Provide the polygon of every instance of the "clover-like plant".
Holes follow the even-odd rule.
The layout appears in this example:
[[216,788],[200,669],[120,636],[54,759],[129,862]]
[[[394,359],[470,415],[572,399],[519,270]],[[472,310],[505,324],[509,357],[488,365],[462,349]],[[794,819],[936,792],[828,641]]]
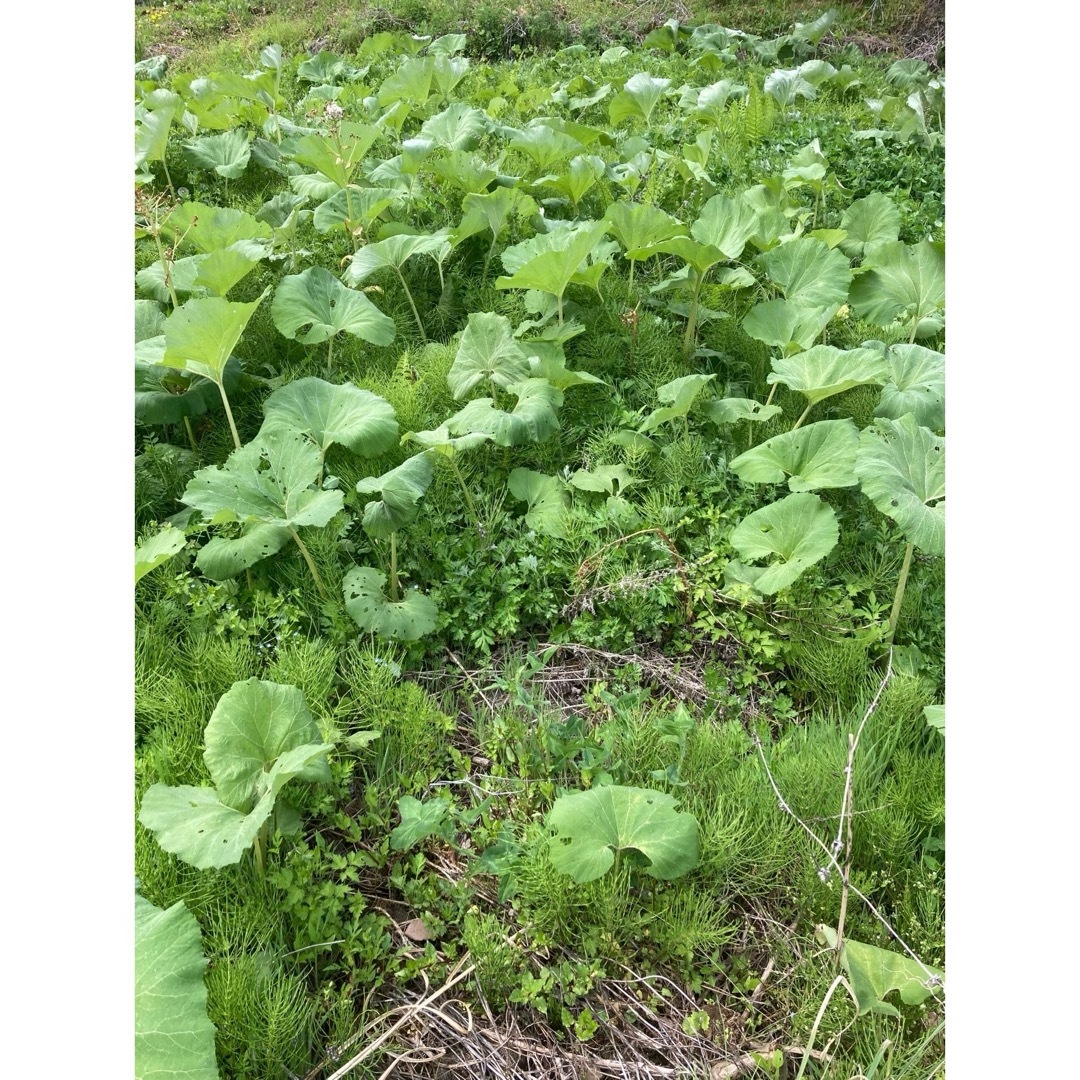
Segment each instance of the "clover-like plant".
[[242,532],[238,538],[215,537],[201,549],[195,564],[215,581],[230,578],[284,547],[291,538],[297,545],[320,591],[326,592],[322,579],[298,530],[306,526],[325,526],[343,507],[343,494],[339,491],[324,491],[314,486],[322,468],[322,454],[302,432],[287,428],[263,432],[253,441],[233,452],[223,466],[211,466],[197,471],[183,492],[182,501],[201,512],[209,523],[219,525],[234,522],[241,524]]
[[271,816],[277,809],[279,822],[290,817],[278,795],[289,781],[329,782],[331,773],[325,756],[334,745],[324,740],[299,688],[253,678],[235,683],[219,700],[206,726],[204,759],[214,787],[152,785],[143,798],[138,820],[154,833],[161,847],[199,869],[218,868],[238,862],[253,845],[260,876]]
[[626,860],[656,879],[668,880],[684,876],[697,864],[699,857],[698,822],[691,814],[677,810],[677,799],[670,794],[643,788],[612,785],[562,795],[555,801],[547,817],[547,825],[552,834],[548,844],[548,854],[555,869],[570,876],[578,885],[594,881]]

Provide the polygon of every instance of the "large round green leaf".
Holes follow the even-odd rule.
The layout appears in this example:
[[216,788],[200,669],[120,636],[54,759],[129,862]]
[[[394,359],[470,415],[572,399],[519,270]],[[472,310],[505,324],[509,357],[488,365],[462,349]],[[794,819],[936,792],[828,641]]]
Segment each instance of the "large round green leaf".
[[908,541],[927,554],[942,555],[945,549],[945,479],[944,438],[919,425],[910,413],[897,420],[880,419],[861,433],[856,469],[863,490],[880,512],[893,519],[903,531]]
[[747,242],[756,230],[758,214],[741,199],[732,199],[720,194],[711,197],[705,204],[699,216],[691,226],[691,234],[699,242],[716,248],[721,251],[726,259],[739,259]]
[[314,265],[298,275],[285,277],[278,286],[271,305],[271,315],[278,330],[286,337],[307,344],[321,343],[342,331],[377,345],[386,346],[393,341],[396,331],[394,320],[383,313],[361,292],[347,287],[325,268]]
[[335,385],[315,376],[293,381],[273,392],[263,403],[265,419],[261,432],[295,430],[309,436],[324,454],[329,446],[336,443],[345,446],[355,454],[366,457],[375,457],[389,449],[397,440],[398,426],[393,408],[384,398],[350,384]]
[[459,400],[465,397],[473,387],[486,380],[505,388],[530,377],[530,368],[528,355],[515,338],[509,318],[493,313],[471,313],[460,341],[454,361],[447,375],[447,382],[454,397]]
[[945,301],[945,268],[944,245],[927,240],[910,247],[898,241],[875,246],[863,263],[873,268],[858,276],[851,287],[851,304],[857,315],[882,327],[898,319],[919,320],[941,309]]
[[739,566],[741,579],[750,582],[762,595],[771,595],[790,585],[808,568],[826,556],[838,542],[839,532],[837,520],[831,508],[816,495],[806,492],[789,495],[777,502],[755,511],[742,520],[731,533],[731,544],[743,559],[760,560],[778,556],[767,568]]
[[203,954],[200,926],[181,900],[163,911],[136,893],[134,922],[135,950],[135,1080],[219,1080],[215,1049],[215,1027],[207,1015],[207,994],[204,977],[207,962]]
[[409,259],[418,254],[434,254],[447,242],[449,231],[445,229],[429,235],[397,234],[363,247],[355,254],[345,272],[346,277],[354,284],[360,284],[376,271],[386,268],[400,269]]
[[743,320],[743,329],[751,337],[768,345],[781,348],[785,354],[802,349],[810,349],[839,308],[836,304],[827,308],[809,308],[784,299],[777,299],[756,304]]
[[609,117],[612,127],[617,126],[626,119],[639,118],[647,124],[658,101],[670,89],[671,79],[651,76],[647,73],[639,72],[626,81],[622,90],[613,97],[609,105]]
[[473,399],[445,423],[451,434],[484,433],[490,435],[495,443],[501,446],[513,446],[542,442],[559,428],[557,412],[563,401],[563,393],[544,379],[530,378],[507,388],[518,400],[512,411],[497,409],[490,398]]
[[772,372],[767,377],[768,384],[779,383],[804,395],[811,405],[859,385],[870,384],[882,385],[887,381],[889,374],[885,359],[878,350],[869,348],[842,350],[832,346],[818,345],[793,356],[774,359]]
[[897,344],[889,348],[886,354],[890,378],[883,388],[880,400],[875,412],[876,416],[897,420],[907,413],[913,414],[918,424],[934,431],[943,430],[945,423],[945,355],[914,344]]
[[818,422],[774,437],[733,459],[728,466],[746,483],[780,483],[787,477],[790,490],[796,492],[854,486],[858,483],[854,469],[859,443],[859,432],[851,418]]
[[308,525],[324,526],[343,506],[343,494],[339,491],[324,491],[313,487],[321,467],[321,454],[303,435],[294,430],[269,431],[232,453],[223,466],[211,466],[195,472],[181,499],[216,522],[233,521],[296,528]]
[[638,430],[642,433],[648,432],[671,420],[681,419],[687,416],[694,402],[707,384],[715,378],[715,374],[697,374],[680,377],[657,388],[657,396],[662,406],[648,415]]
[[547,824],[553,835],[549,842],[548,851],[553,867],[581,884],[598,879],[613,866],[617,857],[625,852],[637,853],[647,860],[644,872],[658,879],[667,880],[683,876],[697,864],[699,857],[698,823],[692,815],[677,810],[677,800],[670,794],[642,788],[612,785],[564,795],[556,800],[547,817]]
[[385,593],[386,575],[376,569],[368,567],[355,567],[344,576],[343,585],[346,611],[362,629],[389,638],[408,641],[417,640],[435,629],[437,612],[434,602],[427,596],[415,590],[407,590],[400,601],[392,601]]
[[[321,733],[308,708],[302,691],[297,687],[251,678],[235,684],[220,698],[206,727],[204,759],[220,799],[226,805],[245,812],[251,808],[259,793],[259,781],[279,757],[298,746],[321,742]],[[297,775],[306,780],[330,782],[329,765],[324,758],[319,758]]]
[[209,578],[216,581],[223,581],[236,576],[259,562],[283,549],[291,541],[291,533],[287,527],[268,524],[247,525],[239,537],[230,538],[217,536],[208,541],[200,550],[196,558],[196,566]]
[[486,133],[491,122],[485,113],[461,101],[455,101],[441,112],[431,117],[422,124],[419,134],[421,138],[430,139],[436,146],[452,150],[471,150],[475,148]]
[[367,503],[362,522],[364,529],[375,538],[385,538],[404,527],[416,517],[418,501],[427,490],[433,477],[433,466],[426,451],[408,458],[405,462],[379,477],[369,477],[357,482],[356,489],[359,494],[380,494],[381,498]]
[[528,509],[525,516],[526,524],[538,533],[556,537],[564,537],[570,499],[565,484],[559,477],[550,476],[528,469],[519,467],[512,470],[508,479],[508,489],[514,497],[527,503]]
[[769,277],[778,285],[787,300],[803,307],[820,309],[843,304],[847,298],[852,276],[848,258],[838,250],[830,248],[818,238],[804,236],[774,248],[763,255],[762,260]]
[[223,378],[225,366],[252,316],[264,297],[265,293],[252,303],[232,302],[219,297],[212,297],[189,300],[169,315],[163,326],[166,348],[160,363],[202,376],[220,384]]
[[166,563],[183,549],[186,541],[185,533],[171,525],[166,525],[163,529],[148,538],[135,548],[135,583],[152,570]]
[[198,168],[211,169],[226,179],[235,179],[242,175],[250,159],[250,134],[240,130],[232,130],[218,135],[199,137],[184,144],[186,156],[190,163]]
[[841,250],[850,257],[863,258],[875,247],[884,243],[895,242],[898,238],[901,219],[899,210],[895,203],[884,194],[874,192],[864,198],[856,200],[845,210],[841,220],[841,228],[847,235],[840,243]]
[[161,847],[198,869],[217,868],[237,863],[250,848],[263,825],[269,820],[278,792],[290,779],[309,775],[312,768],[334,746],[326,743],[302,745],[284,753],[259,780],[260,796],[250,812],[245,813],[223,803],[214,789],[207,787],[152,785],[144,795],[138,820],[153,832]]

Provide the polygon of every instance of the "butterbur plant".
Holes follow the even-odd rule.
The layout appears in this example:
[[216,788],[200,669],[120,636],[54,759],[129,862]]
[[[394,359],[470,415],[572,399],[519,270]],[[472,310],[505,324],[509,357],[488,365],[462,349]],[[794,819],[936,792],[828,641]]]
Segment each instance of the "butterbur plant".
[[251,678],[234,684],[219,700],[206,726],[204,760],[214,787],[153,785],[144,795],[138,820],[154,833],[161,847],[198,869],[219,868],[239,862],[246,851],[254,847],[256,864],[262,875],[266,842],[273,814],[282,826],[295,816],[278,796],[289,781],[330,782],[330,772],[326,754],[334,745],[324,740],[299,688]]
[[561,795],[548,813],[547,824],[552,833],[548,846],[548,854],[555,869],[570,876],[579,885],[595,880],[628,859],[648,875],[665,881],[683,876],[697,864],[699,857],[698,822],[692,815],[677,810],[677,799],[670,794],[643,788],[612,785]]
[[233,452],[223,466],[213,466],[197,471],[185,489],[181,501],[202,512],[210,525],[239,524],[242,532],[238,537],[214,537],[202,548],[195,563],[208,576],[218,581],[232,577],[280,550],[292,539],[297,545],[320,591],[326,592],[321,577],[297,530],[306,526],[325,526],[344,506],[343,492],[322,490],[314,486],[323,468],[321,451],[298,430],[267,430],[253,441]]

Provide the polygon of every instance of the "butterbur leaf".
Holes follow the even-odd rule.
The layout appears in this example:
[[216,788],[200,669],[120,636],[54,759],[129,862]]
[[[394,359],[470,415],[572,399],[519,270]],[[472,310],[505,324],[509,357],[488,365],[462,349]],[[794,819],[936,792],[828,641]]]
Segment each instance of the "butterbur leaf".
[[447,382],[455,399],[461,400],[477,385],[486,380],[505,388],[530,377],[529,357],[514,336],[510,322],[506,317],[491,313],[471,313],[460,341],[454,361],[447,375]]
[[397,808],[402,821],[390,832],[389,845],[392,851],[405,851],[411,849],[429,837],[442,835],[450,821],[449,814],[450,804],[446,799],[435,798],[422,802],[407,794],[398,800]]
[[886,354],[890,377],[883,387],[880,400],[874,415],[898,421],[906,413],[912,413],[919,425],[934,431],[943,430],[945,423],[944,397],[945,393],[945,358],[943,354],[912,344],[898,344],[889,348]]
[[331,138],[321,134],[306,135],[296,141],[293,147],[293,157],[298,163],[315,169],[339,188],[347,186],[356,167],[379,136],[378,129],[370,125],[351,122],[341,123],[336,137]]
[[[926,968],[921,964],[899,953],[873,946],[845,937],[840,951],[840,963],[848,975],[860,1014],[873,1013],[890,1016],[900,1016],[899,1010],[884,999],[896,990],[902,1002],[908,1005],[918,1005],[933,996],[942,997],[944,992],[944,972],[933,968]],[[838,940],[834,928],[819,925],[815,933],[820,943],[834,949]]]
[[477,146],[487,131],[490,123],[485,113],[458,100],[450,104],[447,108],[425,121],[420,130],[420,137],[431,140],[434,145],[451,150],[472,150]]
[[199,298],[187,301],[168,317],[163,326],[166,344],[166,349],[161,361],[165,366],[179,368],[212,380],[220,385],[226,364],[250,319],[266,294],[251,303],[232,302],[219,297]]
[[577,139],[563,131],[557,131],[545,124],[535,124],[519,132],[510,140],[509,147],[520,151],[531,158],[538,170],[546,172],[556,163],[573,155],[583,148],[583,144]]
[[402,196],[400,192],[388,187],[362,187],[351,184],[336,191],[316,207],[312,216],[312,222],[317,232],[324,233],[337,229],[343,229],[351,234],[359,227],[370,227],[383,211],[401,201]]
[[651,412],[638,430],[642,433],[646,433],[666,422],[685,417],[689,412],[695,400],[705,386],[715,378],[714,374],[692,374],[674,380],[658,388],[656,394],[663,407]]
[[135,550],[135,583],[152,570],[166,563],[184,548],[186,541],[184,533],[170,525],[167,526],[138,545]]
[[569,876],[580,885],[603,876],[623,853],[634,853],[645,860],[644,873],[665,881],[683,876],[697,864],[699,857],[698,823],[692,815],[677,810],[677,800],[669,794],[642,788],[612,785],[563,795],[556,800],[547,817],[547,825],[553,834],[547,846],[554,869]]
[[798,69],[788,70],[775,70],[764,79],[764,92],[772,96],[781,106],[788,106],[800,96],[812,100],[816,98],[817,92],[813,84],[804,77]]
[[359,456],[376,457],[390,448],[398,438],[398,426],[393,408],[381,397],[350,384],[335,385],[314,376],[293,381],[273,392],[263,403],[265,420],[261,431],[293,430],[302,432],[310,437],[324,455],[330,444],[341,444]]
[[739,258],[747,242],[757,228],[757,213],[742,200],[728,198],[722,195],[714,195],[705,204],[698,218],[691,227],[691,235],[701,243],[712,246],[722,252],[725,259],[733,260]]
[[443,229],[432,235],[397,234],[363,247],[355,254],[345,272],[345,276],[354,284],[362,283],[373,273],[384,268],[400,269],[409,259],[418,254],[435,254],[448,241],[449,229]]
[[882,385],[888,380],[888,369],[884,358],[877,350],[866,348],[842,350],[832,346],[818,345],[794,356],[773,360],[773,370],[767,377],[768,384],[779,383],[804,395],[811,405],[859,385],[871,384]]
[[456,414],[446,421],[446,425],[453,435],[477,432],[487,433],[499,446],[514,446],[542,442],[559,428],[557,412],[563,401],[562,392],[542,378],[528,378],[507,388],[508,392],[518,399],[511,411],[496,408],[491,398],[475,399],[469,402]]
[[406,590],[401,600],[393,601],[385,594],[386,575],[372,567],[355,567],[344,575],[343,586],[346,611],[361,629],[395,640],[416,641],[436,628],[437,608],[430,598],[416,590]]
[[[568,285],[593,251],[605,230],[604,221],[586,223],[538,237],[506,249],[502,254],[503,263],[512,276],[499,276],[494,285],[499,289],[536,289],[561,298]],[[604,264],[595,264],[602,270]]]
[[898,238],[901,221],[899,209],[891,199],[880,193],[874,192],[866,197],[856,200],[844,211],[841,221],[841,228],[848,235],[840,244],[841,250],[850,257],[863,258],[875,247],[883,243],[895,242]]
[[531,197],[518,189],[499,187],[489,194],[471,193],[466,195],[462,204],[464,214],[462,220],[453,233],[454,244],[485,229],[491,231],[493,242],[505,227],[512,215],[523,217],[535,213],[537,205]]
[[925,706],[923,710],[928,726],[939,732],[944,739],[945,733],[945,704],[939,705],[931,705]]
[[135,970],[135,1080],[218,1080],[214,1025],[207,1016],[207,993],[204,977],[207,961],[203,954],[201,933],[198,922],[181,900],[163,911],[136,893],[134,920]]
[[200,550],[195,563],[205,576],[216,581],[223,581],[236,576],[263,559],[280,551],[290,542],[291,534],[287,527],[265,524],[247,525],[239,538],[214,537]]
[[266,254],[272,235],[272,227],[252,215],[237,209],[209,205],[195,201],[182,204],[168,219],[167,228],[175,245],[182,238],[185,246],[189,244],[198,252],[205,254],[226,249],[234,249],[252,258],[260,258]]
[[321,454],[301,433],[289,430],[267,432],[232,453],[223,466],[211,466],[200,470],[192,477],[182,497],[183,502],[219,522],[231,520],[296,528],[308,525],[324,526],[342,507],[342,492],[324,491],[313,487],[321,466]]
[[224,804],[212,788],[191,786],[171,787],[158,783],[150,787],[144,795],[138,820],[154,833],[160,846],[198,869],[218,868],[237,863],[252,846],[261,828],[270,818],[278,792],[288,781],[308,772],[314,762],[334,747],[331,743],[300,746],[283,754],[261,781],[262,793],[250,812],[246,813]]
[[646,73],[638,73],[626,81],[622,90],[613,97],[609,105],[609,117],[612,127],[617,126],[625,120],[639,118],[647,124],[656,105],[671,85],[671,79],[653,77]]
[[847,297],[852,275],[847,257],[839,251],[830,248],[820,240],[810,237],[801,237],[765,252],[762,258],[767,274],[779,287],[788,301],[805,308],[821,309],[843,304]]
[[768,345],[781,348],[785,354],[795,351],[810,349],[837,311],[839,306],[824,308],[811,308],[783,299],[778,299],[756,304],[743,320],[743,328],[747,335]]
[[944,245],[926,240],[910,247],[898,241],[876,245],[867,255],[863,265],[872,267],[857,277],[851,287],[851,304],[857,315],[879,326],[887,326],[897,319],[920,320],[940,310],[945,302],[945,268]]
[[238,249],[224,249],[202,256],[194,282],[195,286],[204,288],[213,296],[224,297],[228,291],[254,269],[259,260],[251,257]]
[[713,422],[719,425],[735,423],[743,420],[757,422],[762,422],[782,413],[782,408],[777,405],[765,405],[752,399],[744,398],[722,398],[703,403],[702,410]]
[[356,491],[361,494],[379,493],[382,498],[366,503],[362,524],[368,534],[378,539],[385,538],[402,528],[414,519],[418,511],[418,502],[427,490],[433,477],[433,467],[427,453],[423,452],[409,458],[403,463],[379,477],[369,477],[357,482]]
[[859,482],[854,470],[859,443],[859,431],[851,419],[823,421],[775,436],[730,461],[729,466],[745,483],[781,483],[787,478],[790,491],[795,492],[854,486]]
[[[206,727],[204,759],[221,802],[234,809],[247,812],[261,794],[261,783],[276,761],[288,751],[321,741],[321,733],[307,706],[303,693],[298,687],[252,678],[236,683],[220,698]],[[312,782],[330,782],[330,770],[324,756],[310,760],[292,775]]]
[[908,414],[897,420],[879,419],[861,433],[856,469],[863,490],[880,512],[893,519],[903,531],[907,540],[926,554],[943,556],[945,548],[945,481],[944,438],[918,425],[913,415]]
[[838,542],[839,532],[837,520],[831,508],[815,494],[803,492],[791,495],[751,513],[738,524],[731,534],[731,543],[742,559],[761,560],[776,556],[777,560],[766,567],[740,567],[741,580],[748,581],[763,595],[771,595],[792,584],[805,570],[825,557]]
[[276,327],[285,337],[298,339],[305,344],[321,343],[342,331],[377,345],[384,346],[393,342],[396,331],[393,319],[381,312],[363,293],[344,285],[324,267],[312,266],[298,275],[285,277],[278,286],[271,304],[271,314]]
[[226,179],[236,179],[242,175],[250,159],[250,134],[239,130],[231,130],[218,135],[199,137],[184,144],[186,156],[192,165],[199,168],[210,169]]
[[245,535],[238,540],[217,538],[201,550],[195,564],[217,580],[230,577],[283,547],[292,531],[308,525],[325,526],[343,507],[343,492],[313,488],[322,464],[321,453],[300,433],[292,430],[270,431],[232,453],[223,467],[212,466],[195,472],[181,499],[216,524],[238,520],[245,526]]
[[525,519],[527,525],[538,533],[556,537],[565,537],[566,512],[569,506],[569,495],[563,482],[558,478],[523,468],[515,468],[508,478],[508,489],[514,497],[527,503],[528,508]]
[[452,436],[445,424],[433,430],[406,433],[401,439],[402,443],[415,442],[422,447],[449,459],[453,459],[457,454],[471,449],[490,441],[490,436],[483,433],[472,433],[456,437]]
[[644,248],[679,235],[686,235],[688,231],[685,225],[658,207],[645,203],[633,203],[621,200],[611,204],[605,215],[608,231],[611,235],[615,236],[627,251]]
[[591,470],[580,469],[570,476],[568,483],[578,490],[616,495],[636,483],[624,464],[598,466]]

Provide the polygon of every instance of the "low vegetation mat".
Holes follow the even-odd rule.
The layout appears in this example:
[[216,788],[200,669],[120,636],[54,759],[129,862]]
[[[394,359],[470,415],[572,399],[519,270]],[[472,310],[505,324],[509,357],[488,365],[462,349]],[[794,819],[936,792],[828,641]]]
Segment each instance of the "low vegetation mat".
[[[537,9],[518,9],[523,37],[508,37],[506,8],[342,9],[313,5],[137,7],[135,226],[136,1062],[138,1077],[336,1080],[345,1077],[921,1078],[944,1075],[944,52],[931,9],[814,10],[729,28],[702,5],[601,33],[601,11],[555,12],[544,40]],[[866,20],[886,13],[898,38],[872,37]],[[220,9],[234,22],[210,44]]]

